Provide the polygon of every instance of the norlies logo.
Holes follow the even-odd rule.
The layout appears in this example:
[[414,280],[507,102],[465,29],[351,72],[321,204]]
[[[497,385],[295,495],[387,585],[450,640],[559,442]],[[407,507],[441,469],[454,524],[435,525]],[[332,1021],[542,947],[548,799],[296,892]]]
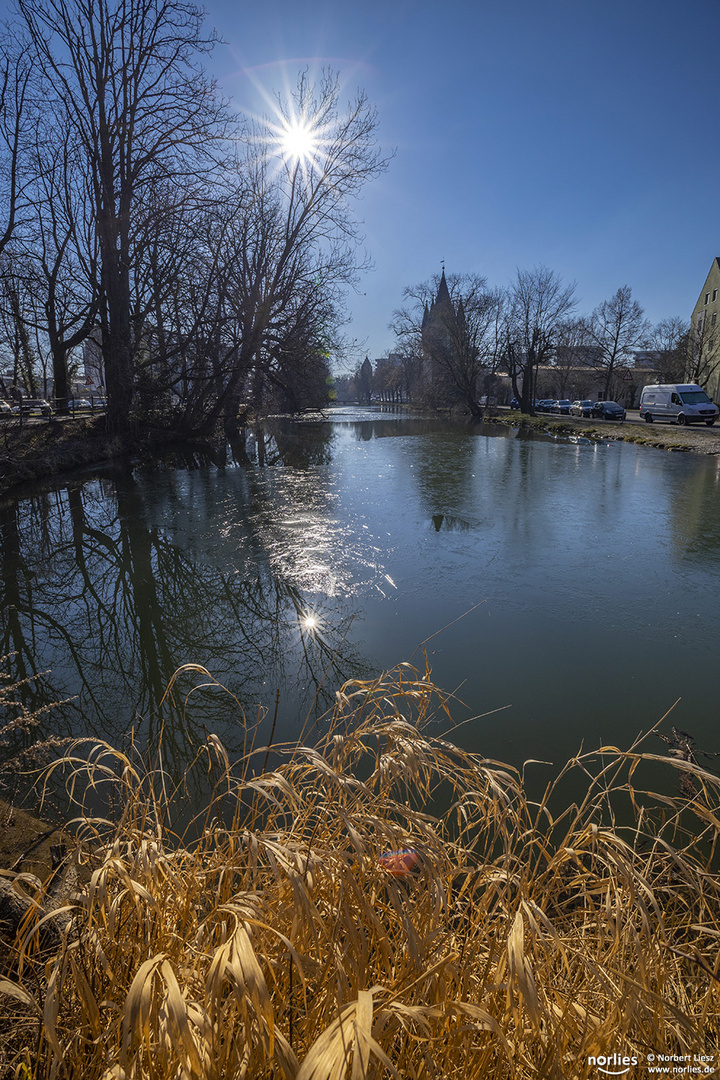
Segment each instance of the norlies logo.
[[628,1073],[631,1067],[638,1065],[638,1058],[634,1056],[623,1055],[615,1053],[608,1056],[604,1055],[588,1057],[588,1065],[594,1065],[601,1073],[611,1076],[620,1076]]

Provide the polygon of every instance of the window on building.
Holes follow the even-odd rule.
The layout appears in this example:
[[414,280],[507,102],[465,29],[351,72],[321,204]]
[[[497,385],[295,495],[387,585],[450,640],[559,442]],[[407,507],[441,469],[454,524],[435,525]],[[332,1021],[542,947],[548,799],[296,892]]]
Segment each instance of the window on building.
[[712,314],[711,325],[714,327],[716,323],[717,316],[717,312]]
[[705,298],[704,302],[706,306],[709,302],[709,299],[710,295],[708,292],[706,295],[705,293]]
[[716,289],[714,289],[712,295],[712,301],[715,302],[717,298],[717,294],[718,290]]

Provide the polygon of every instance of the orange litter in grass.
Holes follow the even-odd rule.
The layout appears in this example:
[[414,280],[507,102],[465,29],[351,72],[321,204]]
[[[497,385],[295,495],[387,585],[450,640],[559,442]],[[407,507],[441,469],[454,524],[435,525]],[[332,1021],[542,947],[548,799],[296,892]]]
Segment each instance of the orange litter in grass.
[[418,862],[419,858],[418,853],[411,849],[403,849],[383,854],[379,860],[384,869],[393,876],[404,876],[412,871]]

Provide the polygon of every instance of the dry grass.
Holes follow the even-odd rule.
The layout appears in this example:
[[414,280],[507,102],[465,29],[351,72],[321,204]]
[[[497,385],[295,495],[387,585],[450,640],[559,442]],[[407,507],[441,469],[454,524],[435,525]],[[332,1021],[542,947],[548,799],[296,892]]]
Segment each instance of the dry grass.
[[[636,745],[626,753],[611,747],[575,758],[539,802],[530,801],[519,773],[427,735],[427,720],[446,704],[427,678],[406,665],[374,683],[348,683],[338,696],[327,734],[316,746],[288,748],[271,771],[263,771],[264,751],[250,751],[234,771],[218,739],[210,734],[193,767],[207,772],[214,790],[205,811],[179,834],[172,822],[187,818],[183,784],[172,789],[160,767],[143,773],[131,759],[102,744],[80,744],[63,760],[69,790],[79,801],[102,785],[112,785],[121,819],[113,824],[81,812],[76,823],[81,884],[65,901],[72,915],[58,945],[44,946],[31,917],[20,926],[1,988],[13,1021],[6,1058],[8,1075],[31,1077],[339,1080],[386,1076],[443,1080],[480,1077],[579,1077],[596,1074],[586,1063],[591,1054],[712,1053],[720,1030],[720,912],[718,879],[711,869],[718,832],[718,778],[691,762],[657,756]],[[691,800],[644,796],[648,811],[633,786],[645,765],[691,775],[698,794]],[[574,773],[584,778],[585,798],[553,818],[550,807]],[[383,855],[407,847],[419,856],[413,872],[395,877]],[[633,824],[621,827],[612,815],[619,799],[633,809]]]

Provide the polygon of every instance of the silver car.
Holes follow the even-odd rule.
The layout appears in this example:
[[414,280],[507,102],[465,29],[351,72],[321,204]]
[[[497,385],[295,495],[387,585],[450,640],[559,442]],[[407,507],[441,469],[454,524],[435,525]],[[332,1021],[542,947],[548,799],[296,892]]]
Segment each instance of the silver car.
[[592,408],[595,402],[590,400],[579,400],[573,402],[570,408],[569,413],[570,415],[588,418],[592,415]]

